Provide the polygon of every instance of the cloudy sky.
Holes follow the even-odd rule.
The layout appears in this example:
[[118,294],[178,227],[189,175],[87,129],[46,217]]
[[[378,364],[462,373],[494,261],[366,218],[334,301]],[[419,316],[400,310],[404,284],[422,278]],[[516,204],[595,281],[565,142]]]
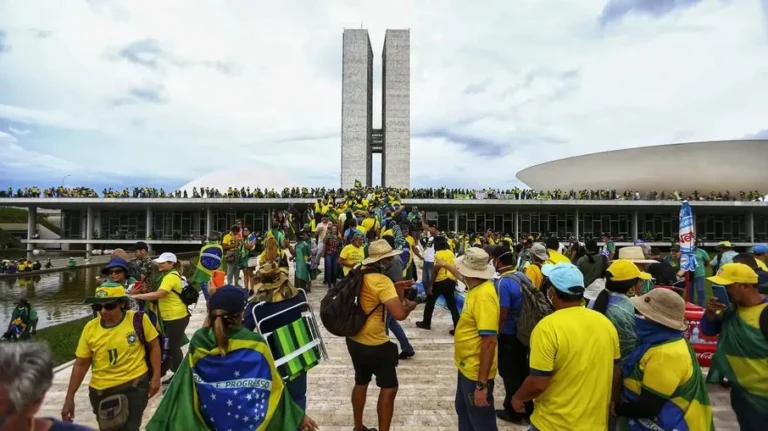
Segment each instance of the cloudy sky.
[[517,184],[514,173],[530,165],[569,156],[605,150],[697,140],[768,137],[768,0],[621,0],[375,1],[129,0],[0,0],[0,186],[50,185],[87,185],[98,189],[143,184],[171,188],[223,168],[237,169],[240,183],[247,172],[279,172],[305,185],[339,185],[342,29],[367,27],[375,55],[374,127],[380,126],[380,56],[385,28],[411,29],[411,182],[413,186],[502,187]]

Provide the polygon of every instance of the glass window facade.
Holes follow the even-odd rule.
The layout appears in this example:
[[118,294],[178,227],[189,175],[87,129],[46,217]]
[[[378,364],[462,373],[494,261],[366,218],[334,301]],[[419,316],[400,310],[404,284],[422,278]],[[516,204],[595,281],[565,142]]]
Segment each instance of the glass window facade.
[[212,229],[216,231],[224,233],[229,232],[237,219],[241,219],[245,226],[256,232],[263,232],[269,229],[271,221],[270,215],[268,211],[214,211]]
[[160,240],[197,240],[203,237],[206,232],[206,211],[170,211],[166,212],[153,212],[152,238]]
[[63,239],[80,239],[84,236],[82,229],[83,213],[79,210],[74,211],[68,210],[61,211],[61,229]]
[[720,241],[725,240],[737,242],[749,242],[747,228],[746,214],[725,215],[719,214],[695,214],[697,236],[705,241]]
[[755,237],[754,241],[764,243],[768,242],[768,215],[754,215],[754,233]]
[[638,216],[638,234],[640,238],[646,241],[663,242],[670,242],[677,239],[679,231],[679,213],[640,213]]
[[147,235],[146,230],[146,212],[140,211],[99,211],[99,225],[95,227],[98,234],[94,233],[94,238],[107,239],[137,239],[135,240],[145,239]]

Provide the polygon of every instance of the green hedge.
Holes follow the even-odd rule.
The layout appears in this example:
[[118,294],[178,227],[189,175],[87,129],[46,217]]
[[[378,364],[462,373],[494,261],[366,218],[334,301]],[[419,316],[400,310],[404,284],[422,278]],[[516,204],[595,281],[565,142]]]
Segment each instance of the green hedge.
[[79,338],[83,330],[85,325],[93,317],[86,317],[39,330],[35,336],[33,337],[34,341],[45,342],[50,346],[56,366],[63,364],[75,359],[75,352]]

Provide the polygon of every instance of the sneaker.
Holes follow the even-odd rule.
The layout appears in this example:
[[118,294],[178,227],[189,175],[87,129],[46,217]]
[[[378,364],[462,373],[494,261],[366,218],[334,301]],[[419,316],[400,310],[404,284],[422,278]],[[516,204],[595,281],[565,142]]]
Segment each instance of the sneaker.
[[414,324],[418,327],[418,328],[427,330],[431,330],[431,325],[426,325],[423,321],[419,321]]
[[399,359],[405,360],[408,359],[412,358],[415,354],[415,352],[401,352],[399,355]]

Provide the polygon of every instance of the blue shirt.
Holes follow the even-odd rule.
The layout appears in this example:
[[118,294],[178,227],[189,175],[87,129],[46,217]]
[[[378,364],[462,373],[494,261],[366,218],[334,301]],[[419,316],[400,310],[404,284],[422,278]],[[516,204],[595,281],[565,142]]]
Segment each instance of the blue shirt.
[[[502,329],[500,327],[500,334],[509,335],[516,335],[516,320],[519,316],[522,305],[523,297],[520,283],[511,278],[501,277],[496,282],[496,287],[500,302],[500,307],[509,309]],[[526,280],[532,284],[529,278],[524,274],[520,272],[512,272],[519,280]]]

